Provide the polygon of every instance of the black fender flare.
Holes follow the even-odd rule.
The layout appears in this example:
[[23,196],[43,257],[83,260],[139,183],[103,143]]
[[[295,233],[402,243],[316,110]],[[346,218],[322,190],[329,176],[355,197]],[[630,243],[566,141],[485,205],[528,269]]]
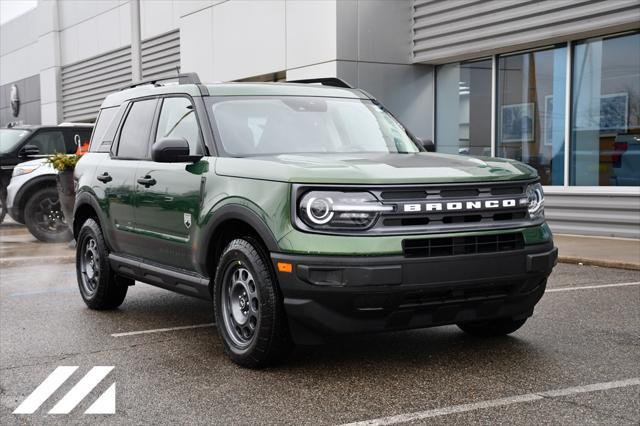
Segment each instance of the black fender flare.
[[90,192],[81,192],[76,196],[73,213],[73,216],[71,220],[71,228],[74,232],[74,238],[76,237],[75,232],[75,220],[77,212],[82,206],[88,205],[94,210],[98,218],[99,224],[103,232],[103,237],[104,237],[108,247],[111,249],[113,246],[110,240],[110,235],[105,231],[104,225],[108,219],[105,216],[103,211],[100,207],[95,197]]
[[199,241],[199,246],[203,248],[197,255],[196,259],[198,266],[201,271],[206,271],[207,260],[211,254],[209,252],[212,238],[220,225],[227,220],[231,219],[244,221],[253,228],[264,243],[267,249],[271,252],[276,252],[280,250],[276,239],[269,227],[266,224],[254,211],[249,208],[239,204],[228,204],[215,211],[213,215],[206,225],[201,229],[201,237]]

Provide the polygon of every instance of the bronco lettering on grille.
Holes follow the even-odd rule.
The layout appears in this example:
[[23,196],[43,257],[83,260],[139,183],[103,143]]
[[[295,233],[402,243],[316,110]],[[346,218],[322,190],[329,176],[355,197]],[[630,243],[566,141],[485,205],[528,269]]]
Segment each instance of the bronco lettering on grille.
[[504,199],[500,200],[466,201],[467,202],[457,201],[443,203],[439,202],[403,204],[402,212],[418,212],[449,211],[460,211],[484,209],[509,208],[514,208],[526,204],[526,199],[522,199],[518,200],[514,199]]

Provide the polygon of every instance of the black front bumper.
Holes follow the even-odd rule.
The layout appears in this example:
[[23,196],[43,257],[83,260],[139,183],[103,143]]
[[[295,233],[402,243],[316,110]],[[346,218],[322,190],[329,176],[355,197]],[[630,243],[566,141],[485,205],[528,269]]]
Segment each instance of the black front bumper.
[[311,256],[273,253],[274,269],[278,271],[278,261],[293,264],[293,272],[277,272],[292,335],[297,342],[304,344],[321,343],[326,335],[418,328],[504,317],[525,318],[531,316],[535,305],[544,293],[546,280],[557,260],[557,248],[551,242],[508,252],[426,258],[408,258],[401,256],[363,257]]

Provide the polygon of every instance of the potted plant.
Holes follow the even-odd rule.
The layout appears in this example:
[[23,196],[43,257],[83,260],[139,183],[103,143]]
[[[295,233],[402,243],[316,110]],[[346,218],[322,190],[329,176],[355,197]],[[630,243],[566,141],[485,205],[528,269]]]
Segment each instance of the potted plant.
[[57,153],[47,158],[48,162],[58,171],[57,178],[57,186],[61,208],[67,223],[70,224],[70,218],[72,217],[75,200],[75,190],[73,176],[75,167],[81,156],[77,154],[72,155],[61,153]]

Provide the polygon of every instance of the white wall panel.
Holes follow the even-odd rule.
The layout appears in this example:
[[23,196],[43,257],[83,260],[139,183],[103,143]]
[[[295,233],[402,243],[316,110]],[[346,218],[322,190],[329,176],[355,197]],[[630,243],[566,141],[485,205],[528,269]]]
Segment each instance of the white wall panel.
[[223,2],[227,1],[229,0],[175,0],[175,9],[179,18],[190,14],[198,12],[204,9]]
[[175,0],[144,0],[140,2],[141,25],[141,35],[142,39],[146,39],[178,29],[179,25],[178,7]]
[[59,17],[60,29],[65,29],[88,19],[94,18],[98,15],[127,3],[126,0],[62,0],[58,2],[59,8]]
[[60,31],[61,59],[63,65],[70,64],[119,48],[129,45],[131,40],[130,6],[128,2],[115,2],[121,5],[115,8],[106,8],[99,14],[87,18],[85,12],[81,13],[86,19],[81,21],[75,20],[67,20],[76,22]]
[[40,73],[40,68],[39,51],[37,42],[19,49],[0,57],[0,85],[22,79]]
[[[213,79],[222,81],[239,79],[284,70],[286,66],[285,59],[285,0],[268,0],[260,1],[240,0],[222,3],[212,7],[213,17],[213,47],[214,63]],[[205,50],[201,54],[210,54]]]
[[180,28],[181,72],[197,72],[203,82],[210,82],[214,81],[213,63],[213,35],[212,20],[213,22],[212,8],[207,8],[195,13],[185,16],[180,19]]
[[37,42],[38,36],[36,29],[37,17],[37,10],[32,10],[0,26],[0,55],[5,55],[11,52],[27,46],[33,43]]
[[287,0],[286,5],[286,65],[288,69],[337,59],[337,9],[336,0],[311,0],[307,1]]
[[56,89],[58,87],[59,69],[58,67],[53,67],[44,70],[40,72],[40,99],[42,104],[44,104],[58,101]]

